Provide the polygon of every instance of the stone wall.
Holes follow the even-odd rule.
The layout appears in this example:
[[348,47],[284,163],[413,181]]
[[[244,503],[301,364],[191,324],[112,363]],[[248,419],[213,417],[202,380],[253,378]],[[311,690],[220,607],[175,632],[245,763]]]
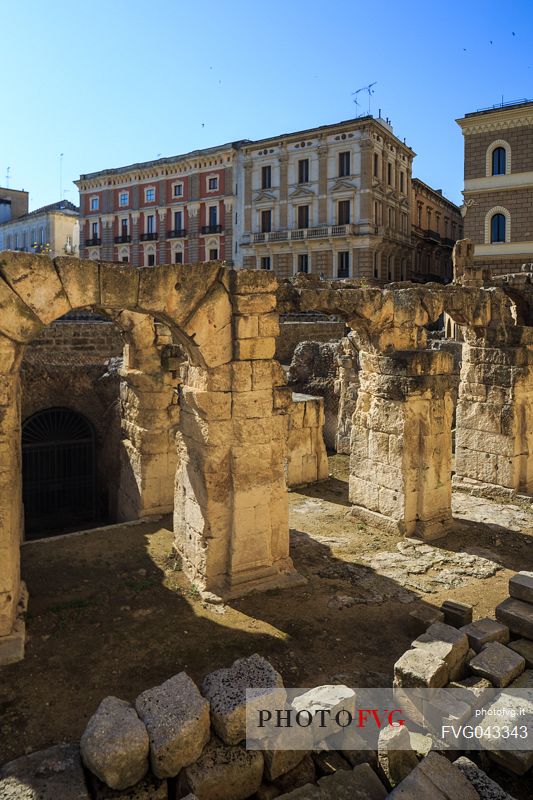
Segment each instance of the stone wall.
[[59,320],[45,328],[28,346],[27,354],[32,351],[46,352],[48,361],[55,360],[62,354],[82,354],[90,355],[93,362],[102,363],[108,358],[121,356],[124,342],[120,331],[112,321],[76,321],[72,320],[64,321]]
[[294,487],[304,485],[327,479],[328,475],[328,462],[323,433],[324,417],[324,402],[322,398],[303,394],[293,393],[292,402],[288,409],[289,418],[288,425],[288,447],[287,486]]
[[336,390],[337,358],[341,342],[330,342],[304,341],[297,345],[287,375],[287,380],[293,391],[323,398],[324,422],[324,438],[326,446],[331,450],[335,449],[337,430],[337,422],[339,399]]
[[346,326],[344,322],[334,318],[306,317],[302,315],[302,317],[280,317],[280,333],[276,341],[276,357],[282,364],[289,364],[299,343],[306,341],[324,342],[333,341],[338,341],[346,334]]

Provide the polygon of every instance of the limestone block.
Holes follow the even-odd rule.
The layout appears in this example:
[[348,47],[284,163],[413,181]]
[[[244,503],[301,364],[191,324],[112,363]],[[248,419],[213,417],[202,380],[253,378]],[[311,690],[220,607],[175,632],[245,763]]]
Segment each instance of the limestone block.
[[[232,358],[232,330],[231,321],[232,317],[231,304],[226,291],[221,284],[215,284],[200,304],[194,313],[181,327],[184,332],[194,344],[194,349],[199,351],[198,355],[208,367],[215,367],[230,362]],[[189,348],[192,357],[193,350]]]
[[533,668],[533,642],[527,639],[522,638],[509,642],[508,647],[513,650],[525,659],[526,668]]
[[490,642],[484,646],[482,650],[471,660],[469,666],[472,672],[488,679],[494,686],[501,687],[506,687],[525,670],[525,659],[517,653],[498,642]]
[[509,592],[512,597],[525,602],[533,604],[533,572],[520,571],[509,580]]
[[[314,782],[316,776],[314,762],[310,755],[306,755],[292,770],[280,776],[275,782],[275,786],[279,789],[281,793],[297,790],[301,787],[308,786]],[[304,797],[307,795],[299,795]]]
[[480,652],[484,645],[495,641],[506,645],[509,641],[509,628],[506,626],[490,618],[482,618],[460,628],[461,631],[467,635],[470,647],[476,652]]
[[425,632],[429,626],[437,622],[444,622],[444,612],[434,606],[421,604],[415,608],[409,614],[410,627],[415,634],[418,635]]
[[232,299],[233,303],[234,313],[242,315],[249,315],[266,314],[275,310],[276,306],[276,296],[268,293],[260,294],[234,295]]
[[181,672],[160,685],[142,693],[135,702],[135,707],[139,716],[146,726],[150,740],[150,757],[152,770],[158,778],[174,777],[183,768],[197,760],[210,737],[209,714],[209,704],[200,694],[195,684],[185,672]]
[[336,714],[341,714],[341,722],[344,709],[354,716],[355,712],[356,695],[354,691],[346,686],[334,684],[315,687],[302,694],[295,697],[292,701],[292,707],[296,713],[305,712],[314,720],[308,729],[313,734],[314,742],[318,743],[327,737],[337,733],[342,730],[342,726],[335,720]]
[[274,388],[273,393],[273,409],[285,409],[290,407],[292,403],[292,392],[290,387],[284,386],[279,386]]
[[515,689],[533,689],[533,670],[525,670],[510,684],[510,688]]
[[463,756],[453,762],[454,766],[460,769],[463,774],[472,785],[479,795],[480,800],[513,800],[513,798],[506,792],[470,759]]
[[192,792],[204,800],[244,800],[254,794],[260,786],[263,773],[263,755],[260,751],[248,750],[238,747],[225,745],[213,738],[196,762],[184,769],[180,777],[180,784],[184,789]]
[[184,387],[182,391],[183,405],[184,411],[188,407],[195,412],[206,419],[221,420],[228,420],[231,418],[232,398],[231,392],[204,392]]
[[[204,680],[201,687],[202,694],[209,700],[213,728],[224,743],[231,745],[237,744],[246,738],[246,689],[283,689],[283,681],[281,677],[267,660],[255,653],[250,657],[236,660],[230,668],[220,669],[209,674]],[[278,691],[274,693],[276,703],[283,699],[285,694]],[[268,708],[268,694],[263,694],[258,697],[258,702],[266,702]]]
[[[264,758],[265,776],[269,781],[273,781],[290,771],[300,763],[309,751],[305,749],[312,746],[312,737],[306,728],[297,730],[290,729],[281,729],[278,735],[270,738],[262,744],[270,749],[262,749]],[[296,740],[301,749],[288,749],[288,747],[294,747]]]
[[375,773],[367,763],[356,766],[352,771],[337,771],[333,774],[320,778],[318,784],[320,791],[320,800],[385,800],[387,791]]
[[55,800],[90,800],[86,785],[78,747],[74,745],[57,745],[7,763],[0,771],[0,797],[6,800],[38,800],[48,798]]
[[248,316],[234,316],[234,324],[235,336],[240,339],[259,338],[259,332],[258,315],[250,315]]
[[266,390],[257,390],[259,391],[242,392],[233,397],[232,409],[234,418],[253,418],[270,417],[272,413],[273,401],[273,395],[272,391]]
[[268,314],[263,314],[259,315],[258,320],[259,336],[266,337],[278,337],[280,334],[279,315],[276,313],[272,313]]
[[449,671],[445,662],[430,651],[418,648],[406,651],[394,665],[394,687],[413,688],[419,687],[438,688],[444,687],[449,681]]
[[351,764],[339,753],[334,750],[323,750],[318,752],[312,752],[311,756],[315,764],[315,767],[318,775],[322,776],[327,775],[331,775],[340,770],[351,771]]
[[55,267],[72,308],[76,309],[96,305],[101,305],[100,298],[99,261],[94,260],[82,259],[67,256],[54,258]]
[[89,721],[81,738],[80,747],[82,759],[86,767],[110,787],[114,789],[124,789],[135,784],[143,778],[148,770],[149,740],[146,728],[131,705],[115,697],[105,697]]
[[134,785],[129,788],[122,790],[116,790],[112,789],[93,775],[89,773],[88,782],[93,800],[167,800],[168,796],[168,785],[166,780],[161,780],[150,774]]
[[[0,281],[0,331],[4,334],[18,342],[26,342],[38,336],[43,327],[41,320],[29,305],[25,304],[20,298],[4,281]],[[2,362],[2,370],[7,371],[11,368],[11,364]],[[5,346],[2,346],[2,355],[5,351]],[[0,257],[0,270],[3,261]]]
[[0,260],[0,272],[6,282],[22,301],[44,324],[48,324],[72,309],[55,268],[53,261],[47,256],[34,255],[18,252],[16,253],[2,253]]
[[435,752],[430,752],[418,765],[389,795],[390,800],[422,800],[422,798],[431,798],[431,800],[479,800],[479,795],[459,769],[451,764],[445,757]]
[[253,362],[249,361],[236,362],[231,363],[230,367],[231,371],[231,389],[235,392],[246,392],[251,391],[253,387],[252,376],[252,366]]
[[137,307],[140,274],[140,270],[134,266],[117,263],[100,262],[99,266],[100,284],[100,299],[102,306],[110,308],[133,308]]
[[[264,418],[243,418],[245,417],[234,418],[232,422],[233,440],[236,445],[267,444],[278,438],[276,428],[277,418],[268,416]],[[230,441],[230,436],[227,440]]]
[[432,625],[412,643],[412,647],[425,649],[445,662],[449,671],[450,679],[454,680],[462,675],[469,647],[468,639],[465,633],[441,622],[437,622]]
[[497,620],[508,627],[512,632],[528,639],[533,640],[533,605],[511,597],[497,605],[495,613]]
[[278,282],[276,273],[269,271],[250,269],[239,269],[237,270],[231,270],[229,274],[231,291],[237,294],[241,294],[246,295],[252,293],[270,293],[275,292],[278,287]]
[[319,788],[309,783],[287,793],[279,795],[279,800],[321,800],[322,796]]
[[245,339],[240,339],[235,341],[234,346],[234,357],[238,360],[253,360],[272,359],[275,355],[276,341],[274,337],[261,337],[263,338]]
[[501,741],[494,737],[490,737],[485,734],[486,729],[494,725],[497,719],[502,724],[510,723],[527,727],[527,741],[531,742],[533,735],[533,703],[531,699],[531,693],[526,691],[515,692],[514,687],[511,693],[504,691],[497,694],[492,703],[484,705],[485,715],[476,720],[476,724],[481,727],[481,735],[479,740],[482,744],[483,748],[492,760],[517,775],[523,775],[533,767],[533,748],[517,749],[512,745],[507,749],[499,750],[497,746],[501,745]]
[[216,262],[206,262],[192,265],[162,265],[156,269],[150,268],[142,268],[138,270],[140,277],[138,299],[139,308],[148,313],[161,314],[167,319],[180,326],[191,317],[197,307],[201,304],[208,293],[217,281],[221,272],[221,264]]
[[473,609],[471,605],[451,600],[447,600],[442,603],[441,608],[444,615],[444,622],[448,625],[458,628],[468,625],[472,622]]
[[274,385],[274,376],[276,372],[275,367],[276,362],[269,360],[256,360],[251,363],[252,372],[253,388],[255,390],[271,389]]
[[388,726],[380,731],[378,742],[378,762],[391,787],[397,786],[418,764],[418,758],[411,746],[409,730],[404,726],[400,727]]

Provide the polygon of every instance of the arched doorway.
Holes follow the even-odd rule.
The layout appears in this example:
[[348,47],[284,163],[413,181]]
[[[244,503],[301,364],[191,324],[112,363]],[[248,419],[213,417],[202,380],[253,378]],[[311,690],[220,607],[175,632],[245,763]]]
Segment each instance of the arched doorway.
[[91,424],[84,416],[70,409],[61,407],[47,409],[33,414],[22,425],[23,496],[26,538],[34,538],[64,531],[68,528],[77,529],[96,518],[97,508],[95,449],[95,435]]

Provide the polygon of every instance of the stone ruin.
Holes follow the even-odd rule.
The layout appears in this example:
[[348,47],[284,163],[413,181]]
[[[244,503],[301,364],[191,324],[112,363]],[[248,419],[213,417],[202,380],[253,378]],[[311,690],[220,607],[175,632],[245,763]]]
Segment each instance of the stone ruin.
[[[470,242],[459,242],[455,249],[456,281],[451,285],[393,283],[383,289],[303,276],[279,286],[275,276],[264,271],[230,270],[219,263],[138,268],[120,264],[4,252],[0,260],[0,479],[0,662],[22,657],[24,591],[20,581],[19,548],[22,533],[20,416],[20,365],[26,348],[52,321],[81,308],[104,314],[118,324],[128,342],[121,377],[122,414],[121,495],[125,515],[143,516],[173,509],[175,542],[186,573],[205,595],[229,598],[254,590],[295,584],[299,579],[289,555],[287,477],[295,485],[328,476],[321,430],[325,419],[321,401],[294,397],[283,370],[274,357],[279,313],[318,312],[341,317],[352,331],[339,352],[340,417],[337,448],[346,448],[351,416],[349,496],[353,515],[374,526],[428,539],[445,535],[451,526],[452,424],[456,388],[454,357],[448,351],[428,348],[428,327],[446,313],[461,329],[464,341],[456,415],[456,484],[505,496],[533,493],[533,284],[530,272],[489,280],[485,269],[472,265]],[[170,347],[180,347],[185,363],[163,347],[155,334],[162,325]]]

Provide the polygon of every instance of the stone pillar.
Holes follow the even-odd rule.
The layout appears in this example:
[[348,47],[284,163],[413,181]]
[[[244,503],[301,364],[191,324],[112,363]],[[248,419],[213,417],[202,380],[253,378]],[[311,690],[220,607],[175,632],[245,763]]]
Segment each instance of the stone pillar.
[[328,148],[327,144],[320,144],[318,148],[319,180],[318,218],[318,225],[328,225],[327,215],[328,171]]
[[20,383],[18,371],[21,347],[2,337],[0,341],[0,438],[0,598],[0,665],[11,663],[24,657],[24,618],[17,619],[18,607],[24,592],[20,577],[20,542],[23,529],[21,466],[20,393]]
[[279,226],[280,230],[286,230],[288,226],[288,157],[286,153],[279,155],[280,175],[279,202]]
[[341,341],[342,351],[337,357],[337,376],[335,382],[335,392],[339,397],[339,403],[337,421],[337,430],[335,440],[335,448],[337,453],[347,454],[351,452],[350,445],[353,416],[355,412],[359,387],[359,362],[358,353],[348,336]]
[[360,352],[360,385],[352,429],[349,492],[350,501],[354,504],[352,514],[372,524],[408,535],[429,539],[444,535],[451,520],[451,424],[453,409],[451,374],[453,370],[453,360],[450,354],[437,351],[403,350],[388,355]]
[[459,487],[473,489],[486,496],[510,496],[515,493],[533,494],[533,328],[517,326],[510,329],[490,327],[483,330],[464,328],[465,338],[457,410],[456,443],[456,475],[453,482]]

